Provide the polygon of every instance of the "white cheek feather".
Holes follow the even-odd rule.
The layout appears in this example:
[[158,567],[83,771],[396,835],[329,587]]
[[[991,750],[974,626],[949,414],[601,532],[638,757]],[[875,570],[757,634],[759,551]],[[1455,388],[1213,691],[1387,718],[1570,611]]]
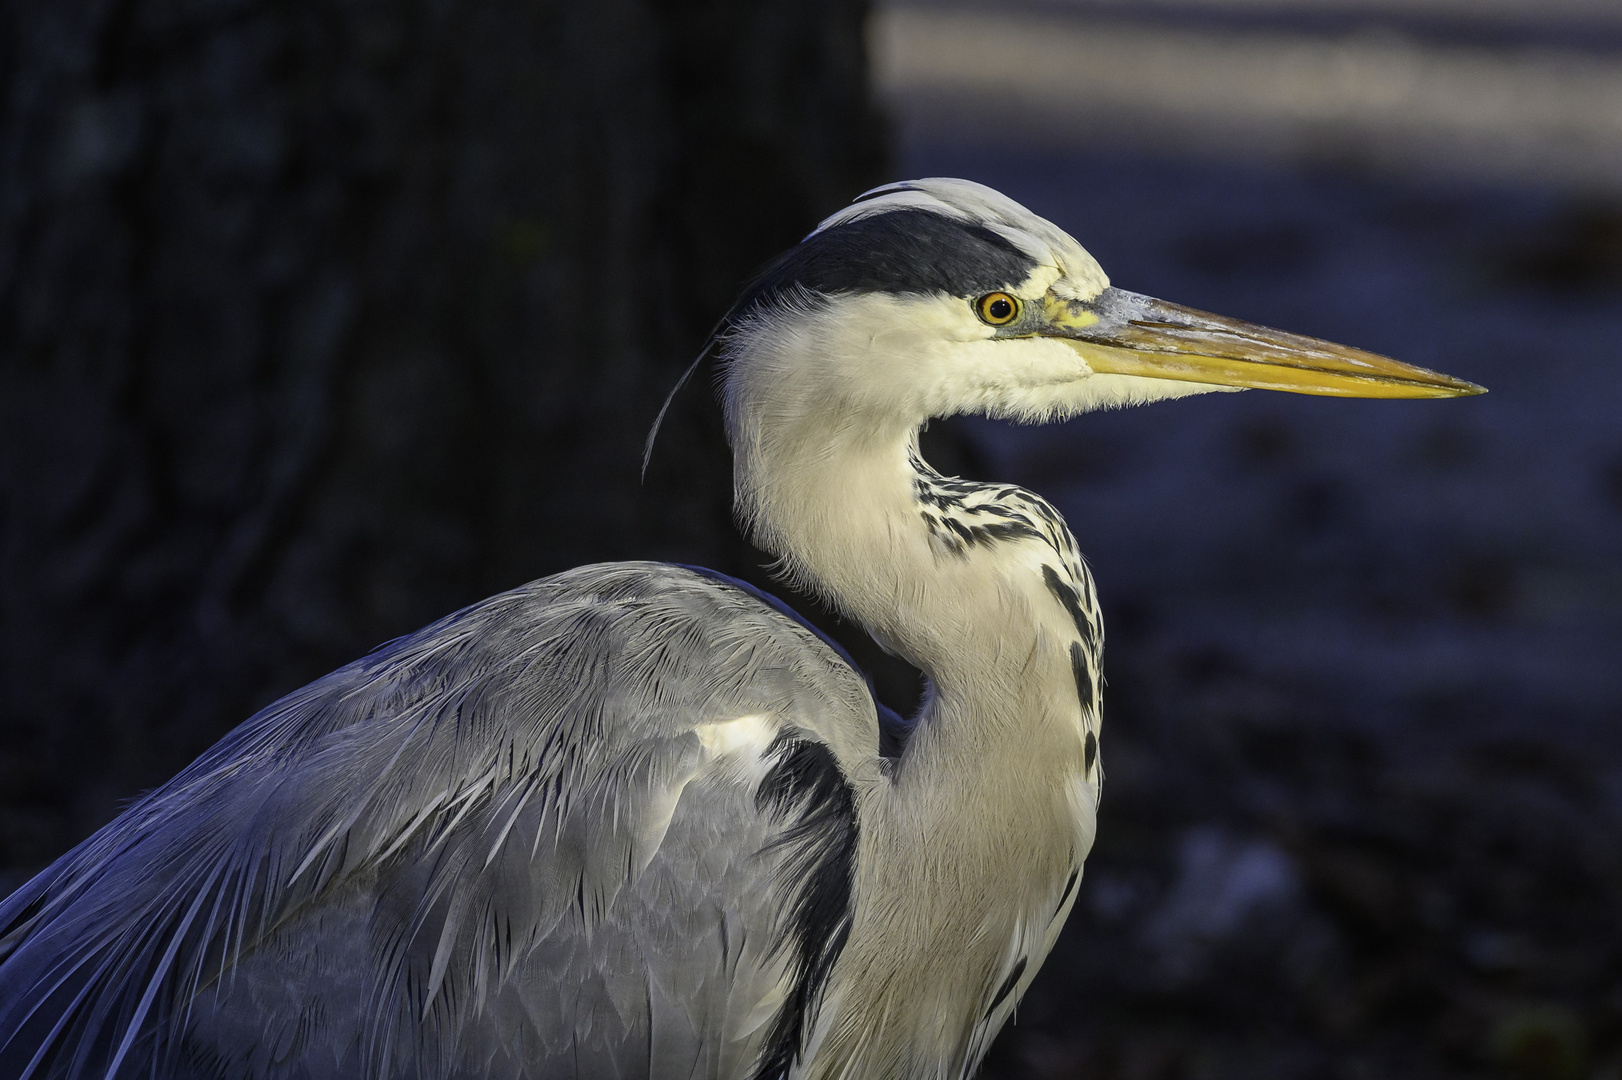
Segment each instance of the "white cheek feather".
[[1031,419],[1055,415],[1068,387],[1089,376],[1089,368],[1077,353],[1057,341],[1040,337],[970,342],[940,346],[939,359],[931,381],[931,416],[963,412]]
[[[1059,339],[1047,337],[1001,338],[974,315],[970,302],[958,297],[874,293],[822,303],[810,294],[755,316],[734,330],[730,354],[750,353],[748,369],[729,364],[728,413],[733,416],[749,412],[768,417],[779,430],[795,418],[867,416],[917,426],[932,417],[974,413],[1026,423],[1044,422],[1085,413],[1238,388],[1127,375],[1093,373],[1080,354]],[[1028,286],[1039,286],[1047,274],[1037,272]]]
[[1239,392],[1246,388],[1240,387],[1118,374],[1093,374],[1071,389],[1069,406],[1061,415],[1072,415],[1101,410],[1115,409],[1215,392]]

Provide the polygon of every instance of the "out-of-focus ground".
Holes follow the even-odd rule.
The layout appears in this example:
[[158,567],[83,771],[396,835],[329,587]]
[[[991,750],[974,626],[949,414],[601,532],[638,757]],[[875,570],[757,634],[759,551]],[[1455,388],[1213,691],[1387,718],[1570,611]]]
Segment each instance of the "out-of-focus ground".
[[987,1067],[994,1078],[1622,1076],[1622,6],[1598,3],[1216,0],[1136,4],[1056,2],[998,8],[918,4],[881,8],[871,28],[877,81],[897,128],[899,174],[964,176],[991,184],[1071,230],[1124,288],[1377,350],[1488,385],[1488,397],[1446,402],[1352,402],[1256,392],[1205,397],[1035,430],[958,421],[965,470],[1040,490],[1063,510],[1098,574],[1108,627],[1104,801],[1098,841],[1075,917]]

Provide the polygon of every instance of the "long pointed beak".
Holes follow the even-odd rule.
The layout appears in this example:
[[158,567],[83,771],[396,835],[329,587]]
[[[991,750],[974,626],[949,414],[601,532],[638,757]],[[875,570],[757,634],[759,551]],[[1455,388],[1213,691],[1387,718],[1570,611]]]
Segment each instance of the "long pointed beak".
[[1057,338],[1074,348],[1095,372],[1334,396],[1384,398],[1430,398],[1485,394],[1484,387],[1365,351],[1216,315],[1109,287],[1092,301],[1070,301],[1049,295],[1044,302],[1045,325],[1036,332]]

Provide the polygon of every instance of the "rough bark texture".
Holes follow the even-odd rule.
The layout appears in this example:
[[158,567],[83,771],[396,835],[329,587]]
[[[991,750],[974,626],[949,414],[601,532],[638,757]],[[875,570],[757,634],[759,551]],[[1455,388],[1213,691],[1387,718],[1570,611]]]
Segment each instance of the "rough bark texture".
[[470,600],[579,562],[636,555],[735,565],[725,457],[703,393],[689,394],[669,426],[647,487],[635,484],[642,437],[660,399],[750,270],[881,173],[881,138],[865,92],[861,0],[646,0],[433,2],[420,0],[8,0],[0,16],[0,764],[0,887],[56,855],[271,697]]

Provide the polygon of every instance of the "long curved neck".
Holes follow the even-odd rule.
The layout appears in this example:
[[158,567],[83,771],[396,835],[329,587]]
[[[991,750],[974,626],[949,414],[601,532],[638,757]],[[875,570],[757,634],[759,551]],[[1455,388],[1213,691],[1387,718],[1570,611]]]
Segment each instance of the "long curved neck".
[[812,1076],[960,1077],[972,1068],[1046,953],[1066,912],[1093,833],[1099,777],[1097,767],[1099,624],[1090,580],[1064,522],[1042,499],[1016,488],[949,481],[932,473],[917,455],[917,429],[940,404],[908,397],[904,381],[885,382],[906,343],[884,338],[883,320],[861,323],[848,304],[841,312],[812,312],[743,343],[727,370],[726,401],[739,513],[761,546],[779,556],[792,579],[818,593],[928,675],[933,687],[899,765],[884,782],[858,790],[861,824],[852,934],[831,982],[817,1040],[826,1050]]
[[916,428],[899,423],[883,427],[828,424],[807,416],[802,424],[778,426],[771,441],[751,441],[735,448],[739,508],[761,546],[779,556],[794,583],[817,592],[893,651],[924,671],[940,696],[980,698],[999,691],[1017,698],[1019,687],[1008,682],[1028,674],[1023,654],[1041,643],[1067,651],[1069,641],[1080,638],[1089,652],[1096,652],[1098,633],[1090,582],[1063,521],[1040,498],[1011,486],[947,480],[932,472],[918,454]]
[[[835,983],[827,1046],[839,1067],[826,1075],[958,1076],[971,1069],[1053,941],[1092,838],[1096,797],[1098,629],[1090,585],[1067,529],[1045,501],[1015,488],[945,480],[928,469],[917,455],[915,430],[903,425],[784,424],[780,415],[771,441],[735,441],[740,507],[762,545],[780,556],[791,576],[816,590],[928,676],[934,687],[890,785],[864,799],[860,897],[847,963],[861,977]],[[843,1018],[890,1016],[882,1031]],[[952,1017],[933,1042],[916,1042],[943,1019]]]
[[812,445],[778,445],[779,454],[740,462],[740,482],[746,478],[750,501],[744,505],[758,543],[783,559],[784,568],[796,583],[818,593],[847,616],[856,620],[884,645],[924,671],[938,688],[950,689],[983,629],[983,620],[968,617],[978,607],[964,591],[970,577],[960,559],[943,560],[922,517],[916,495],[919,479],[913,431],[887,431],[886,437],[844,437],[837,430]]
[[[747,322],[730,343],[725,382],[728,435],[733,451],[737,510],[760,546],[779,556],[793,581],[816,592],[930,677],[939,713],[975,711],[981,726],[996,727],[1032,689],[1032,658],[1070,670],[1070,645],[1079,643],[1096,689],[1096,656],[1101,637],[1090,580],[1069,532],[1056,512],[1037,496],[1003,485],[950,487],[923,464],[917,450],[918,429],[945,404],[934,391],[917,391],[918,373],[939,363],[913,336],[892,334],[893,303],[872,297],[873,304],[816,305]],[[1085,703],[1096,714],[1095,694]],[[1075,690],[1064,697],[1076,708]]]

